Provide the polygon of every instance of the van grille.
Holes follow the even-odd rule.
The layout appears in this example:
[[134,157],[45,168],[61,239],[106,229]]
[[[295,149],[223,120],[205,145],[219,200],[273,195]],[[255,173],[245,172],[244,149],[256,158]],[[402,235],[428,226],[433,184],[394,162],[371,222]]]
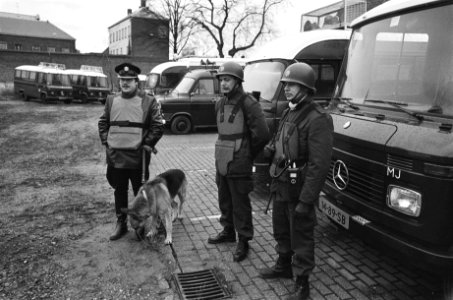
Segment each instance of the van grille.
[[387,164],[389,167],[393,167],[404,170],[411,171],[413,170],[413,161],[410,159],[405,158],[396,156],[389,154],[387,156]]
[[[349,172],[349,181],[347,186],[344,192],[362,200],[379,205],[383,205],[385,202],[385,196],[386,190],[384,186],[384,177],[376,172],[371,172],[362,167],[346,164]],[[336,161],[332,160],[330,166],[329,173],[326,180],[334,186],[335,186],[333,179],[333,167],[335,162]]]

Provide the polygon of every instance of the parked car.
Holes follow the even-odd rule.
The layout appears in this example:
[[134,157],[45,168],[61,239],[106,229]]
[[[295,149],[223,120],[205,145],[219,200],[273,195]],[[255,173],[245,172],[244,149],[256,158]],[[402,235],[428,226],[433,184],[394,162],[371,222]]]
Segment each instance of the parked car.
[[215,103],[220,97],[219,83],[215,76],[216,70],[194,70],[187,73],[175,88],[165,95],[156,95],[155,97],[160,104],[164,119],[174,134],[186,134],[197,128],[204,127],[215,127],[216,123],[215,108],[214,110]]

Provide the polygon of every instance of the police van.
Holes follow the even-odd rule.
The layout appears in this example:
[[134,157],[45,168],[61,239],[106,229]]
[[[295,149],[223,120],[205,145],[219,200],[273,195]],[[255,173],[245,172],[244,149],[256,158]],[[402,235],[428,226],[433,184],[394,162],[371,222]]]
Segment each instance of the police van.
[[214,70],[219,68],[219,66],[225,62],[234,61],[245,67],[246,60],[241,58],[219,58],[187,57],[186,58],[182,58],[177,61],[171,61],[162,63],[156,66],[147,74],[147,78],[145,82],[144,89],[146,92],[152,95],[161,95],[170,92],[181,80],[187,72],[199,69]]
[[[280,80],[286,68],[296,62],[304,62],[310,65],[315,72],[317,91],[313,100],[326,107],[330,101],[351,33],[351,30],[320,29],[287,36],[277,39],[265,45],[252,55],[244,69],[244,81],[243,86],[245,91],[255,96],[262,107],[270,132],[274,133],[280,120],[283,110],[289,106],[284,93],[284,87]],[[265,192],[270,183],[269,168],[269,162],[260,155],[255,159],[254,166],[256,179],[255,184],[256,189]]]
[[453,247],[453,44],[453,1],[436,0],[397,0],[387,2],[367,12],[352,22],[353,32],[337,82],[331,104],[331,113],[334,123],[334,146],[330,172],[323,190],[326,195],[319,200],[319,207],[337,226],[358,235],[366,241],[395,255],[400,259],[431,271],[439,271],[444,277],[445,299],[452,299]]
[[65,65],[61,64],[45,62],[42,62],[38,65],[23,65],[15,68],[14,79],[14,91],[26,101],[35,98],[40,99],[44,102],[56,100],[57,101],[62,101],[67,104],[71,103],[73,90],[71,85],[69,76],[65,72]]
[[174,134],[186,134],[197,128],[201,128],[216,127],[215,103],[220,98],[220,89],[218,80],[215,76],[217,70],[207,70],[201,69],[191,71],[186,74],[176,87],[166,94],[162,95],[155,95],[156,99],[160,105],[165,122]]
[[98,66],[82,65],[80,69],[69,69],[65,72],[70,76],[71,82],[73,89],[73,99],[79,99],[83,103],[98,101],[104,104],[108,95],[110,94],[109,84],[107,75],[104,74],[102,67]]

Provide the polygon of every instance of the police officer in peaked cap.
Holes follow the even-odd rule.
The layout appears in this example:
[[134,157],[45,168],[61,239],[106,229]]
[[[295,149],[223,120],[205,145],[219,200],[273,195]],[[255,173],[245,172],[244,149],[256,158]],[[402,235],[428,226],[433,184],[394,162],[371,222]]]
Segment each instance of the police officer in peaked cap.
[[115,71],[118,75],[119,80],[120,79],[132,79],[137,78],[138,81],[138,76],[141,72],[140,68],[130,63],[125,62],[115,67]]
[[123,210],[128,207],[128,190],[130,181],[135,196],[142,184],[142,179],[148,179],[149,173],[150,153],[144,151],[145,145],[153,149],[163,134],[163,121],[159,106],[155,98],[139,90],[138,85],[139,81],[138,76],[141,71],[139,67],[127,62],[114,67],[119,79],[121,92],[107,97],[103,115],[99,118],[98,126],[101,142],[106,148],[107,171],[106,176],[110,186],[114,189],[115,209],[117,220],[115,231],[110,237],[112,241],[117,240],[127,233],[127,215]]

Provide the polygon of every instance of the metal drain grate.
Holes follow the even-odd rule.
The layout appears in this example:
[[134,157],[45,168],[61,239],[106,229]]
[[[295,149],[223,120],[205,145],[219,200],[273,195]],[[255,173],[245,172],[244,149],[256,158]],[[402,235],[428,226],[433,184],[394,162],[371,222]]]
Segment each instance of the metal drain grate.
[[204,270],[200,271],[174,274],[174,277],[178,286],[178,290],[182,299],[186,300],[205,300],[224,299],[231,298],[231,295],[224,286],[220,284],[220,281],[216,274],[213,270]]

